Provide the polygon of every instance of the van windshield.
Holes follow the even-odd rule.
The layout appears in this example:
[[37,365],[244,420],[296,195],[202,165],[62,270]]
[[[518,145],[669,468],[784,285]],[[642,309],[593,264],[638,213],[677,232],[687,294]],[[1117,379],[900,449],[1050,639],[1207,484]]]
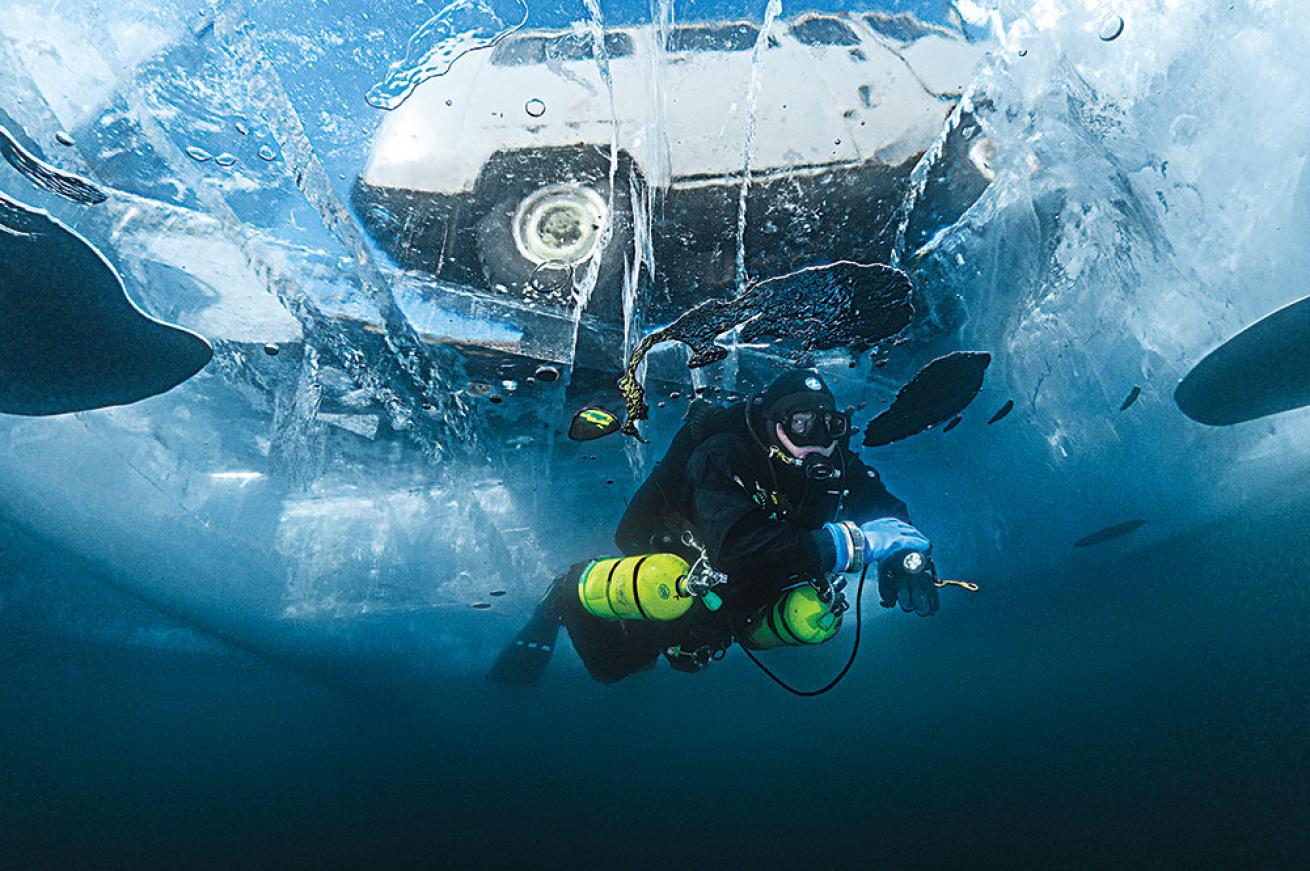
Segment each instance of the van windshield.
[[932,35],[936,31],[922,24],[911,15],[907,14],[894,15],[876,14],[871,14],[864,17],[865,22],[874,32],[901,42],[912,42],[925,36]]
[[855,32],[843,22],[835,18],[823,16],[815,16],[794,23],[791,28],[792,36],[803,44],[819,46],[849,46],[858,45],[860,41]]
[[[593,43],[589,34],[566,33],[558,36],[522,36],[506,40],[498,45],[494,51],[491,60],[494,65],[515,66],[545,63],[549,61],[588,61],[594,59]],[[604,42],[607,57],[615,58],[633,55],[633,43],[628,33],[618,32],[605,33]]]
[[666,49],[669,53],[692,52],[734,52],[751,50],[758,39],[759,31],[756,26],[746,23],[739,23],[725,26],[690,26],[674,28],[668,35]]

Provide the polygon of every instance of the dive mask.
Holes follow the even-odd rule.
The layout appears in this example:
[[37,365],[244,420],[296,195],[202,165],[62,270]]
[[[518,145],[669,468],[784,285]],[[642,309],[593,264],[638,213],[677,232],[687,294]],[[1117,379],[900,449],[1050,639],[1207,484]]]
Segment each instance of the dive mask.
[[782,415],[779,421],[791,442],[799,446],[825,446],[846,436],[850,430],[850,418],[845,414],[838,411],[818,409],[790,411]]

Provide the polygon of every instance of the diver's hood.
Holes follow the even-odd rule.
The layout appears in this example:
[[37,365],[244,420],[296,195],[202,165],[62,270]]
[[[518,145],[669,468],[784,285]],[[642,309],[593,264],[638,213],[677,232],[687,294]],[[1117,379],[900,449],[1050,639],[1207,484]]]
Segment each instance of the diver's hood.
[[[757,400],[757,405],[760,410],[768,443],[792,455],[791,447],[779,441],[775,426],[792,413],[810,411],[819,412],[836,410],[835,398],[819,373],[813,370],[798,369],[789,371],[778,377]],[[801,447],[823,446],[832,443],[833,439],[828,436],[825,428],[821,428],[811,435],[795,436],[789,433],[793,445]]]

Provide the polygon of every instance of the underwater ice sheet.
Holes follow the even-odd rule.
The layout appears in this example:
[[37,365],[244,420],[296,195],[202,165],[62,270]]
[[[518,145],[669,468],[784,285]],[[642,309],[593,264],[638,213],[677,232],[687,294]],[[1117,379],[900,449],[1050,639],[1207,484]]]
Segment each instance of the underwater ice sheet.
[[990,362],[990,355],[978,352],[955,352],[931,361],[898,392],[891,406],[869,422],[865,429],[863,443],[866,447],[886,445],[922,432],[935,425],[953,418],[966,408],[982,388],[984,374]]
[[[1296,463],[1299,414],[1225,433],[1198,429],[1174,408],[1141,404],[1108,419],[1129,384],[1170,383],[1219,342],[1293,299],[1310,190],[1295,143],[1310,141],[1310,124],[1285,108],[1301,99],[1299,61],[1258,51],[1250,32],[1302,46],[1305,22],[1271,6],[1208,17],[1204,10],[1134,11],[1114,42],[1096,38],[1105,10],[1066,0],[1034,20],[1026,4],[855,3],[834,14],[783,4],[757,54],[766,10],[612,4],[533,5],[528,25],[481,50],[443,55],[443,33],[424,28],[450,6],[358,0],[318,7],[278,0],[198,9],[169,1],[61,4],[0,0],[0,103],[6,128],[27,154],[113,194],[91,209],[32,188],[31,162],[0,163],[0,186],[46,209],[109,259],[144,312],[211,339],[215,358],[200,374],[150,401],[65,420],[0,417],[2,511],[73,551],[112,551],[109,532],[69,525],[55,509],[67,493],[153,557],[119,565],[142,595],[261,640],[287,616],[306,639],[420,637],[355,617],[441,618],[451,634],[431,643],[474,659],[503,640],[457,623],[492,586],[529,597],[560,567],[603,547],[627,495],[656,460],[691,395],[727,401],[762,388],[783,362],[801,358],[821,368],[842,403],[886,403],[924,361],[962,347],[991,350],[986,412],[1013,396],[1025,426],[959,427],[951,439],[906,440],[868,459],[961,562],[1005,564],[1014,548],[1051,560],[1125,498],[1146,516],[1217,512],[1259,472],[1268,487]],[[444,214],[480,214],[473,188],[496,153],[502,181],[607,179],[612,167],[632,234],[613,249],[612,322],[520,297],[483,281],[476,226],[442,225]],[[766,335],[751,343],[752,303],[714,335],[715,299],[736,293],[738,252],[753,280],[837,260],[892,263],[912,282],[913,315],[873,359]],[[729,349],[719,364],[686,369],[688,346],[663,344],[641,363],[667,405],[650,402],[647,446],[610,438],[579,447],[563,433],[579,406],[612,403],[618,369],[647,338],[691,309],[696,354]],[[586,156],[541,173],[540,142],[554,128]],[[364,97],[395,68],[411,94],[393,111],[376,110]],[[1281,135],[1233,149],[1224,129],[1264,126],[1276,117]],[[452,663],[404,644],[395,646],[397,665]],[[250,559],[247,574],[218,571],[227,547]],[[101,493],[139,488],[136,515]],[[208,554],[181,581],[170,568],[194,554]],[[802,326],[785,298],[777,334]],[[997,490],[998,467],[1025,486]],[[494,22],[456,49],[499,34]],[[373,178],[377,160],[406,175]],[[613,109],[596,48],[609,67]],[[355,195],[372,178],[378,199]],[[1148,446],[1187,444],[1162,456]]]
[[903,271],[881,264],[862,264],[843,261],[758,281],[733,300],[707,300],[643,339],[629,358],[620,386],[628,412],[623,431],[635,435],[636,422],[647,418],[649,411],[636,371],[649,351],[661,343],[676,340],[692,349],[687,366],[695,369],[724,359],[730,352],[715,340],[738,327],[737,342],[747,345],[762,342],[786,343],[780,348],[798,361],[813,353],[844,347],[856,354],[901,331],[908,323],[912,313],[910,281]]
[[1229,426],[1310,405],[1310,297],[1278,310],[1245,329],[1208,354],[1180,382],[1175,392],[1175,399],[1180,409],[1192,419],[1212,426]]
[[29,209],[0,194],[0,331],[0,413],[28,415],[51,415],[131,403],[165,392],[197,373],[213,357],[209,344],[195,334],[148,318],[131,302],[117,273],[85,240],[42,212]]

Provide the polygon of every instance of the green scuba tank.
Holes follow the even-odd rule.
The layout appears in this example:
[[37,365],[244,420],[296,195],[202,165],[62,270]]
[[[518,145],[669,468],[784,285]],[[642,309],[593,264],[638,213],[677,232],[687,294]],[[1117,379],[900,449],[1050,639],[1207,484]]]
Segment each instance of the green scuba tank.
[[842,625],[842,614],[833,612],[828,604],[821,601],[817,590],[809,582],[785,589],[774,602],[757,614],[745,621],[743,637],[738,639],[743,645],[756,650],[770,649],[786,646],[804,646],[824,643],[836,635]]
[[657,553],[637,556],[594,560],[582,571],[578,583],[578,595],[584,609],[594,616],[608,620],[637,619],[659,621],[675,620],[685,615],[691,608],[695,598],[687,589],[690,565],[676,554]]

